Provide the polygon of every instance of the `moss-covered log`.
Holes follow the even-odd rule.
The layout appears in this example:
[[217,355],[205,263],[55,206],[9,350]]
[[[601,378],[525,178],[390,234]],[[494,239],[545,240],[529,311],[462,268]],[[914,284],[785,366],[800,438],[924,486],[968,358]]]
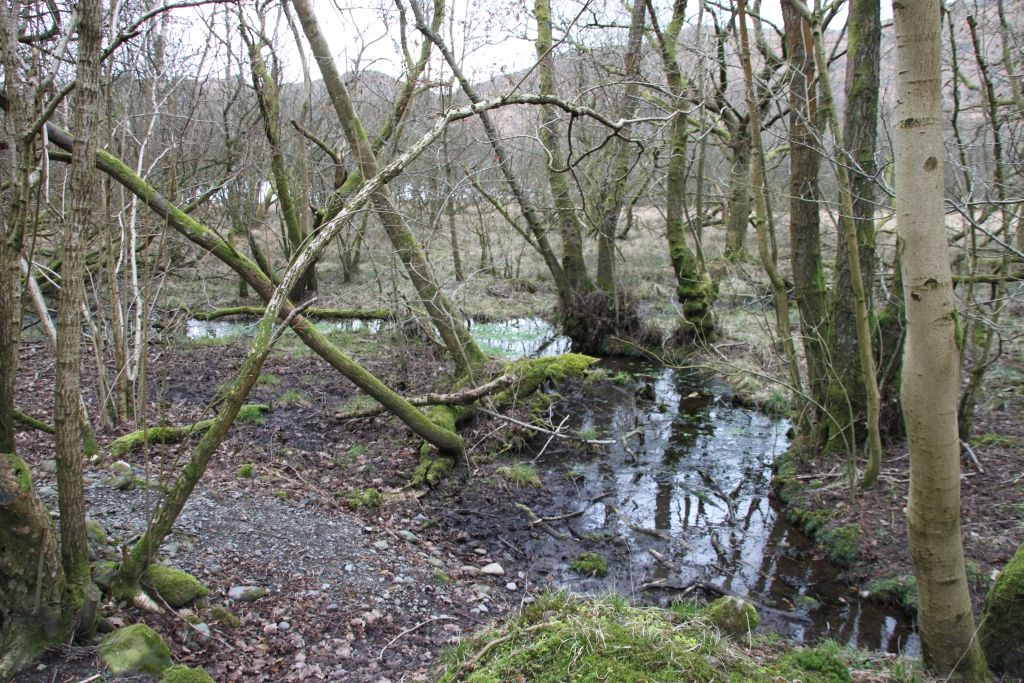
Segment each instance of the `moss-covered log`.
[[[212,418],[186,426],[163,425],[140,429],[120,437],[111,442],[108,448],[111,455],[119,458],[129,453],[142,448],[146,444],[162,444],[179,443],[191,437],[199,437],[215,423]],[[238,420],[251,421],[264,412],[269,410],[271,406],[264,404],[247,404],[240,409]]]
[[57,543],[57,537],[49,516],[35,493],[28,466],[14,455],[0,454],[0,680],[8,680],[37,657],[49,644],[63,639],[68,625],[62,618],[62,603],[65,584]]
[[[340,320],[364,319],[371,320],[392,320],[392,313],[389,309],[383,308],[364,309],[356,308],[320,308],[314,307],[306,310],[305,315],[309,318],[319,319]],[[200,311],[190,313],[195,320],[209,321],[232,316],[262,317],[266,308],[259,306],[238,306],[214,309],[210,311]]]
[[13,410],[14,419],[19,422],[31,428],[51,434],[55,433],[54,427],[42,421],[37,419],[15,407]]

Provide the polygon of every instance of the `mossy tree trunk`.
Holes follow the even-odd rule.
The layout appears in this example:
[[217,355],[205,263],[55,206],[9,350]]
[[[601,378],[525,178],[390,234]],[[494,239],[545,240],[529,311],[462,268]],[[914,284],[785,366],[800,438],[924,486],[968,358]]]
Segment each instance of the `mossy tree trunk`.
[[965,568],[960,525],[960,452],[956,413],[959,370],[951,273],[944,227],[944,206],[941,11],[941,0],[915,0],[894,5],[896,48],[896,115],[894,130],[894,154],[899,187],[896,200],[898,234],[905,246],[901,262],[908,328],[904,355],[901,396],[910,450],[911,478],[907,510],[910,542],[919,597],[918,622],[926,666],[938,675],[966,681],[988,681],[989,675],[976,633]]
[[820,160],[818,116],[818,103],[813,45],[810,23],[787,1],[782,4],[786,46],[789,63],[789,116],[790,168],[789,185],[790,207],[790,250],[796,302],[799,312],[801,336],[807,367],[807,378],[813,404],[804,410],[803,429],[819,429],[819,407],[825,405],[828,387],[828,358],[831,338],[820,236],[821,199],[818,180]]
[[65,584],[56,531],[48,514],[35,493],[28,466],[13,454],[0,454],[0,680],[7,680],[30,663],[51,643],[65,640],[68,622],[63,611]]
[[741,123],[731,129],[731,135],[728,142],[728,148],[730,165],[728,215],[726,223],[726,231],[724,255],[727,260],[736,261],[744,259],[746,254],[746,239],[752,211],[751,192],[751,140],[745,126]]
[[[264,126],[265,135],[270,146],[272,177],[285,234],[285,254],[289,259],[307,237],[299,214],[300,210],[294,198],[290,171],[286,162],[282,139],[279,90],[275,74],[269,70],[262,54],[264,42],[261,34],[248,27],[243,18],[240,25],[240,33],[247,47],[252,81]],[[291,296],[300,301],[305,299],[315,290],[316,276],[315,262],[300,280]]]
[[[689,119],[684,111],[678,110],[672,120],[670,130],[670,155],[667,165],[666,194],[666,235],[671,263],[676,280],[676,298],[682,307],[682,319],[677,335],[687,341],[706,342],[714,340],[715,322],[712,307],[716,292],[714,283],[687,243],[685,215],[687,160],[687,143]],[[677,44],[684,21],[685,3],[675,2],[672,16],[663,33],[659,28],[655,12],[651,9],[651,19],[667,83],[673,94],[682,99],[686,85],[679,62]],[[749,201],[746,221],[749,219]],[[697,221],[701,220],[698,210]]]
[[[847,63],[845,86],[844,136],[843,146],[851,166],[850,185],[854,213],[851,223],[855,226],[864,288],[868,294],[868,305],[871,310],[875,263],[875,174],[877,170],[875,159],[878,118],[881,26],[879,0],[852,0],[848,22]],[[855,305],[845,234],[847,221],[839,221],[838,228],[835,283],[832,308],[833,354],[834,377],[830,385],[827,409],[840,423],[837,430],[852,430],[864,424],[866,408],[866,391],[860,366],[857,346]]]

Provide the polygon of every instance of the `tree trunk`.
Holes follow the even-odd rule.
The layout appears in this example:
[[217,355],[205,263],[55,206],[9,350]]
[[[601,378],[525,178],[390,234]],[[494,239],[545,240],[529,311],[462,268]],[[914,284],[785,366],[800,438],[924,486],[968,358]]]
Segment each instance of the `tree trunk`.
[[910,451],[911,473],[908,512],[909,537],[919,598],[918,621],[925,664],[939,676],[968,681],[987,681],[989,677],[977,638],[965,570],[960,527],[960,453],[956,414],[959,368],[952,280],[944,229],[943,120],[941,67],[940,0],[915,0],[894,5],[896,42],[896,117],[893,142],[899,187],[896,201],[898,234],[905,246],[901,261],[908,327],[904,358],[901,395]]
[[724,255],[727,260],[738,261],[745,257],[745,243],[752,211],[751,194],[751,145],[750,136],[744,121],[738,121],[736,126],[731,127],[732,133],[729,144],[730,160],[728,219],[726,225],[726,238]]
[[[100,53],[102,34],[102,4],[100,0],[84,0],[78,4],[79,17],[78,32],[79,37],[74,102],[74,122],[78,137],[72,152],[69,196],[70,210],[64,230],[60,291],[58,303],[56,355],[56,384],[54,410],[55,444],[60,515],[61,553],[68,594],[65,610],[76,611],[86,602],[85,590],[91,583],[85,523],[85,504],[82,475],[83,445],[79,411],[82,321],[84,261],[87,237],[93,223],[95,198],[98,194],[99,186],[95,165],[99,119],[100,89],[99,85]],[[81,624],[87,630],[92,624]]]
[[66,624],[61,607],[63,602],[65,582],[57,544],[57,534],[48,514],[35,493],[28,466],[14,455],[0,453],[0,680],[7,680],[30,663],[52,642],[63,639]]
[[[825,405],[828,386],[828,350],[831,337],[827,312],[827,296],[821,252],[819,212],[821,208],[818,178],[820,157],[815,67],[810,23],[788,2],[783,2],[782,9],[788,58],[790,65],[789,105],[790,177],[790,246],[795,295],[800,316],[800,328],[807,366],[807,376],[810,394],[815,406],[803,413],[809,417],[820,414],[818,407]],[[818,428],[816,422],[803,426]]]
[[[870,313],[875,269],[874,229],[875,209],[874,198],[877,166],[875,159],[878,118],[881,23],[879,0],[852,0],[848,22],[847,65],[845,87],[844,136],[843,147],[851,162],[850,188],[852,193],[854,215],[851,221],[856,227],[861,269]],[[832,311],[834,376],[829,390],[828,410],[841,423],[836,429],[847,430],[864,422],[866,409],[866,392],[858,356],[855,309],[848,254],[845,244],[846,221],[839,221],[833,310]]]

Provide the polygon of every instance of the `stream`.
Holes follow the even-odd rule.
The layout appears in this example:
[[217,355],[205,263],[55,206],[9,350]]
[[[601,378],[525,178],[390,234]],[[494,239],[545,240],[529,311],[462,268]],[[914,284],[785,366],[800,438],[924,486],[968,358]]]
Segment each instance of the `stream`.
[[[605,360],[600,363],[617,381],[585,382],[562,388],[554,423],[564,431],[593,440],[615,440],[614,444],[581,447],[579,442],[536,437],[524,457],[534,461],[551,499],[532,508],[537,515],[547,517],[584,512],[551,524],[530,555],[539,558],[532,568],[554,585],[585,593],[619,592],[644,603],[667,604],[694,586],[697,594],[725,593],[746,597],[758,607],[763,627],[793,640],[811,642],[826,638],[865,648],[914,654],[919,650],[919,639],[902,613],[860,597],[839,580],[839,569],[816,556],[812,540],[787,521],[770,493],[773,460],[788,448],[788,422],[730,404],[727,387],[701,374],[633,361]],[[581,552],[596,552],[609,559],[606,577],[583,577],[568,566]],[[571,538],[555,538],[567,529]]]
[[[566,517],[543,526],[530,552],[533,573],[550,585],[589,594],[617,592],[643,603],[666,604],[693,590],[712,597],[718,592],[745,597],[758,607],[762,628],[805,643],[827,638],[868,649],[919,654],[920,643],[908,619],[900,611],[863,599],[840,580],[840,569],[819,558],[812,541],[788,521],[770,494],[773,460],[788,448],[788,422],[731,404],[728,386],[702,374],[635,361],[610,359],[599,362],[611,379],[594,382],[575,382],[561,388],[552,421],[561,431],[594,441],[614,441],[596,446],[539,435],[530,442],[520,457],[533,463],[543,481],[545,494],[530,502],[532,510],[541,517]],[[519,318],[500,322],[469,322],[474,337],[487,353],[509,358],[562,354],[570,350],[569,341],[540,318]],[[252,334],[252,322],[189,320],[186,334],[191,339]],[[609,560],[605,577],[584,577],[568,565],[583,552],[597,552]],[[377,334],[391,325],[380,321],[317,322],[320,330]]]

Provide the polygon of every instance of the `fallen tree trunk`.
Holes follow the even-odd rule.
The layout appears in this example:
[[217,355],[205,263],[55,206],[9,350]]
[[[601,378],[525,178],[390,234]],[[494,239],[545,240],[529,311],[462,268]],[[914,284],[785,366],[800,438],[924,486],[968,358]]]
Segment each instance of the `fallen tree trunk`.
[[[336,320],[364,319],[369,320],[392,320],[392,312],[388,309],[328,308],[314,308],[306,309],[305,314],[308,318],[314,318]],[[263,317],[266,308],[259,306],[238,306],[189,313],[193,319],[204,321],[209,321],[232,316],[240,316]]]
[[[506,373],[480,386],[450,393],[432,393],[405,399],[411,404],[417,407],[439,405],[465,405],[473,403],[480,399],[504,389],[514,381],[515,376]],[[340,412],[334,416],[341,421],[373,417],[385,412],[385,408],[379,404],[371,407]]]
[[51,434],[55,434],[55,428],[48,424],[29,415],[16,407],[13,410],[14,419],[19,422],[31,428]]
[[[191,437],[199,437],[215,424],[214,418],[199,421],[187,426],[160,425],[140,429],[122,436],[111,442],[108,448],[111,455],[115,457],[122,457],[150,443],[168,444],[181,442]],[[255,416],[263,412],[270,410],[270,406],[263,404],[246,404],[240,409],[239,416]]]

